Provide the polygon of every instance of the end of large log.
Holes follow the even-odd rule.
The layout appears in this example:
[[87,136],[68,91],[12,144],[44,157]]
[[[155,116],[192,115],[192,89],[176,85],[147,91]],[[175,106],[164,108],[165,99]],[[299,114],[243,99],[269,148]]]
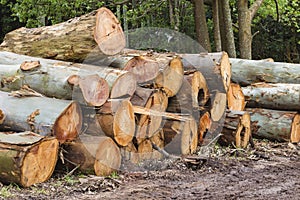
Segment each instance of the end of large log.
[[241,88],[238,84],[232,83],[231,83],[227,92],[227,101],[228,109],[231,110],[236,110],[243,111],[245,108],[246,104],[245,97]]
[[300,141],[300,115],[298,112],[293,119],[291,130],[291,139],[290,139],[292,143],[299,143]]
[[6,133],[0,132],[0,176],[1,182],[6,183],[16,183],[24,187],[28,187],[34,184],[43,182],[49,179],[53,172],[54,171],[58,156],[59,142],[54,138],[44,137],[39,135],[32,132],[12,133]]
[[96,24],[94,32],[94,38],[98,45],[101,51],[102,52],[107,55],[114,55],[120,52],[125,48],[126,42],[124,34],[121,25],[115,15],[108,9],[104,7],[101,8],[97,10],[96,19]]
[[78,135],[81,130],[82,124],[82,114],[81,109],[78,103],[74,102],[72,102],[60,115],[57,119],[54,124],[53,131],[54,136],[62,143],[68,140],[74,140]]

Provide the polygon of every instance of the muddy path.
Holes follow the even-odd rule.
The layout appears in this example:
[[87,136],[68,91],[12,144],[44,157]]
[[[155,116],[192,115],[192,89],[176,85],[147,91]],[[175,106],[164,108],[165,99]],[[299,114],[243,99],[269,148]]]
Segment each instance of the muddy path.
[[0,199],[115,199],[300,199],[300,150],[299,146],[292,146],[286,143],[279,144],[268,142],[257,142],[256,149],[249,149],[245,151],[238,151],[234,149],[215,147],[206,162],[191,165],[186,163],[181,160],[168,160],[149,163],[145,163],[138,167],[132,167],[132,171],[122,171],[109,177],[105,177],[85,176],[81,174],[74,174],[67,176],[58,172],[47,182],[28,188],[22,188],[12,185],[6,186],[2,185],[0,188]]

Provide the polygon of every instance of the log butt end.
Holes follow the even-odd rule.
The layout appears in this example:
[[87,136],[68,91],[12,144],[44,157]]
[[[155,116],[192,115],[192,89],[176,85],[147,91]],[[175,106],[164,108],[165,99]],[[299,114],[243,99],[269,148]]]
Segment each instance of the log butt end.
[[126,42],[124,34],[121,25],[119,21],[113,13],[108,9],[104,7],[98,9],[96,16],[96,24],[94,32],[94,38],[98,45],[102,53],[106,54],[107,55],[114,55],[120,52],[125,48]]
[[82,125],[82,113],[79,104],[75,102],[72,102],[62,113],[58,118],[55,123],[53,132],[56,138],[62,143],[69,140],[74,140],[78,135],[81,129]]
[[95,174],[98,176],[107,176],[116,171],[120,168],[122,159],[120,149],[112,139],[108,137],[106,137],[104,141],[103,139],[100,143],[96,153],[94,166]]
[[37,145],[33,146],[29,151],[25,157],[24,159],[22,168],[21,173],[22,174],[21,179],[21,185],[25,187],[28,187],[34,184],[43,182],[49,179],[54,171],[58,156],[58,154],[59,144],[57,139],[46,139]]
[[299,143],[300,141],[300,115],[298,112],[298,115],[297,113],[293,119],[291,131],[291,137],[290,139],[292,143]]

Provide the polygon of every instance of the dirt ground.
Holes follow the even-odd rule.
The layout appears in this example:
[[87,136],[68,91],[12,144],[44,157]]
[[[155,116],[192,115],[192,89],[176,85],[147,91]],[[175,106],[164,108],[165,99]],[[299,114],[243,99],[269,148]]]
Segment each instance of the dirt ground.
[[251,149],[243,150],[236,150],[232,148],[222,148],[218,146],[214,146],[208,158],[192,164],[183,159],[158,161],[144,163],[139,166],[129,167],[109,177],[86,176],[81,174],[66,175],[57,171],[49,181],[27,188],[21,188],[15,185],[0,185],[0,199],[7,199],[101,199],[281,199],[300,199],[300,150],[299,146],[294,146],[287,143],[274,143],[266,141],[256,141],[256,147]]

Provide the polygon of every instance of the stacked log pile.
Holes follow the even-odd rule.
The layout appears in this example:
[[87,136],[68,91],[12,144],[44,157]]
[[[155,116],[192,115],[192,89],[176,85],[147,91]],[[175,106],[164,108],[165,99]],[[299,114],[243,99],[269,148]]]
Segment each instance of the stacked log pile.
[[300,143],[300,125],[299,121],[300,117],[299,110],[300,112],[300,80],[299,73],[300,65],[298,64],[275,62],[267,60],[254,60],[230,59],[232,66],[232,80],[240,86],[246,102],[246,111],[250,113],[251,119],[251,128],[253,136],[259,138],[264,138],[283,142]]
[[[251,140],[251,132],[256,133],[264,126],[257,122],[252,110],[245,109],[246,88],[241,88],[239,84],[232,83],[231,65],[227,53],[195,54],[157,53],[125,49],[125,38],[121,27],[116,17],[107,8],[101,8],[96,11],[60,24],[32,29],[21,28],[7,34],[0,48],[0,132],[0,148],[3,153],[0,158],[10,160],[8,165],[0,165],[0,175],[4,182],[15,182],[26,187],[47,180],[55,167],[59,148],[61,149],[62,163],[88,173],[93,173],[100,176],[106,176],[119,169],[124,162],[138,163],[148,159],[159,159],[170,154],[187,155],[195,153],[198,147],[207,145],[221,134],[220,143],[246,148]],[[296,121],[291,128],[294,138],[299,137],[298,114],[289,114],[284,113],[280,114],[287,124]],[[34,158],[38,162],[44,162],[41,169],[37,169],[34,163],[29,165]],[[298,91],[295,83],[289,90]],[[285,138],[289,138],[289,133],[283,133]],[[298,105],[295,101],[293,108],[298,109]],[[43,151],[47,151],[47,156],[43,157]],[[268,117],[272,114],[262,114]],[[17,161],[11,158],[18,157]]]

